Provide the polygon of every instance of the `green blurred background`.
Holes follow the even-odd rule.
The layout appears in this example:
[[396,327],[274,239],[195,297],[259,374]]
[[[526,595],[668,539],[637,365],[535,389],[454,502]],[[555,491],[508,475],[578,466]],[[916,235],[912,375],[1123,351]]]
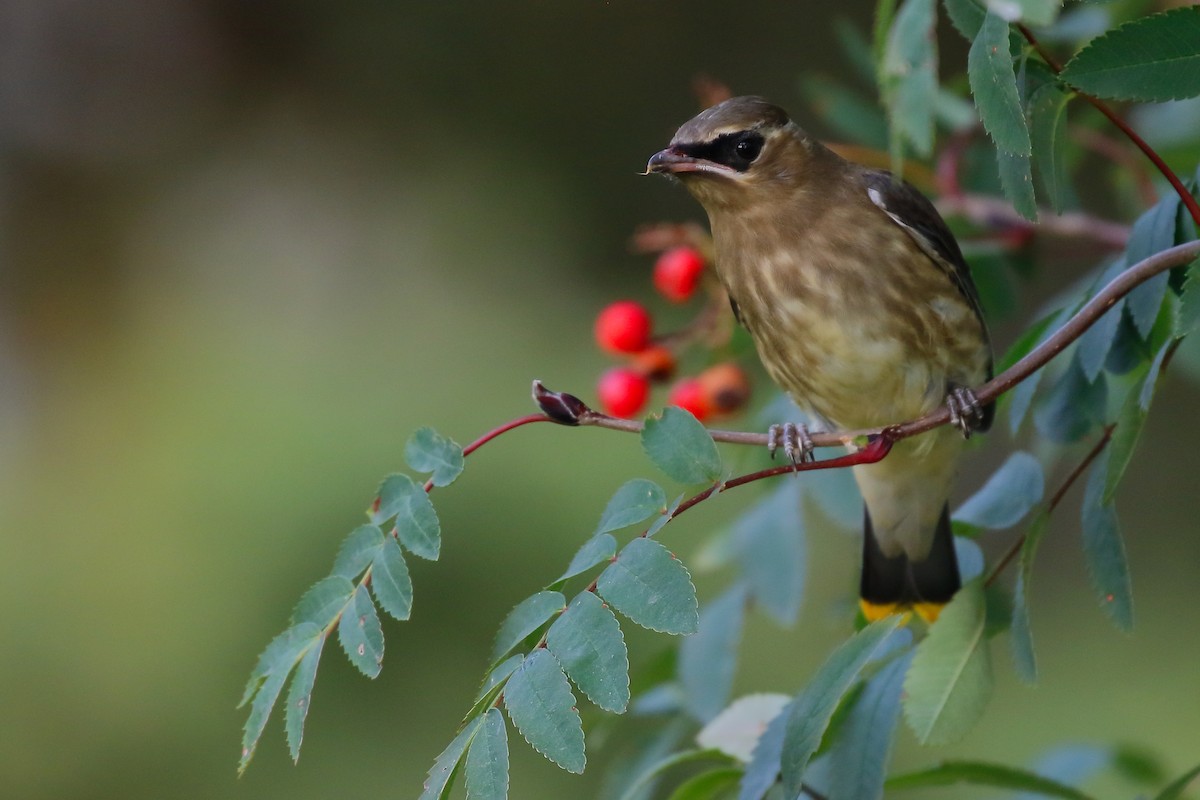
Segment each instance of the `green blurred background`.
[[[323,660],[301,764],[289,765],[280,725],[273,721],[246,776],[234,776],[244,712],[233,709],[252,663],[307,585],[327,572],[341,537],[358,523],[379,477],[402,466],[401,447],[413,428],[429,423],[462,441],[528,410],[531,378],[587,396],[604,361],[590,344],[591,315],[617,296],[649,297],[648,259],[627,254],[626,239],[639,222],[697,217],[682,191],[635,174],[696,106],[688,86],[699,72],[802,110],[795,82],[804,70],[840,71],[825,5],[757,2],[290,3],[10,1],[0,4],[0,205],[0,588],[4,601],[0,677],[0,795],[16,798],[313,798],[378,793],[411,798],[475,692],[495,629],[506,609],[560,571],[620,481],[650,472],[634,437],[537,425],[485,449],[456,486],[436,497],[446,536],[441,563],[415,565],[416,613],[410,624],[386,623],[385,671],[371,684],[331,648]],[[1033,614],[1043,676],[1038,688],[1017,686],[998,641],[998,693],[982,724],[958,747],[923,751],[902,733],[897,762],[912,767],[957,754],[1027,763],[1060,742],[1142,742],[1174,772],[1200,759],[1200,529],[1195,510],[1195,354],[1184,353],[1162,391],[1122,498],[1140,620],[1133,636],[1119,635],[1096,608],[1081,567],[1073,512],[1060,515],[1038,565]],[[739,689],[794,691],[846,631],[857,548],[851,536],[812,531],[808,601],[798,628],[783,634],[757,619],[749,633]],[[514,739],[514,798],[594,796],[607,750],[595,748],[584,778],[561,773]],[[732,493],[667,535],[683,553],[751,499]],[[997,435],[962,481],[965,494],[1005,452]],[[634,636],[634,664],[663,645],[659,637]],[[869,3],[839,9],[867,23]],[[948,41],[944,58],[959,65],[963,48]],[[724,582],[700,576],[702,596]]]

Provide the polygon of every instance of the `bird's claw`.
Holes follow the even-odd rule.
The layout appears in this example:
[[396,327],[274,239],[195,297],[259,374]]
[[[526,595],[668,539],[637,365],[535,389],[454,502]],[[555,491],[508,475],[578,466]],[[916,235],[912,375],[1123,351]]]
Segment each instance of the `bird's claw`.
[[948,394],[945,402],[949,411],[951,424],[959,428],[964,438],[969,438],[974,431],[979,429],[983,422],[984,417],[983,410],[973,391],[965,387],[953,387]]
[[774,458],[776,451],[782,446],[785,455],[793,465],[814,461],[813,454],[815,447],[807,427],[803,424],[789,423],[771,425],[768,430],[768,447],[771,457]]

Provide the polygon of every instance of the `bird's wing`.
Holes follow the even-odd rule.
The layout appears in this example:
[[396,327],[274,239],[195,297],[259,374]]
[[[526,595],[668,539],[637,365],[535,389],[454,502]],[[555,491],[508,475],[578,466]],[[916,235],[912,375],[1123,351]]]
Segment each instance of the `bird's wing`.
[[890,173],[864,169],[863,180],[869,199],[910,236],[931,259],[946,272],[970,305],[987,335],[987,328],[978,293],[965,260],[954,237],[932,203],[916,189],[906,182],[898,181]]

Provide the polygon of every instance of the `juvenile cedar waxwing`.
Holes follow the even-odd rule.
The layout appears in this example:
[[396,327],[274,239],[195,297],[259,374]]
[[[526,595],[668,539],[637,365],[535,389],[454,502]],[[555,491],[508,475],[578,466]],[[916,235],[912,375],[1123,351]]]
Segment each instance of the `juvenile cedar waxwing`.
[[[898,442],[882,462],[852,468],[866,505],[860,604],[869,621],[912,609],[931,622],[961,586],[947,502],[965,436],[990,426],[995,404],[980,407],[969,388],[992,377],[992,353],[978,295],[957,242],[931,203],[913,187],[884,172],[848,162],[805,133],[782,109],[756,97],[734,97],[706,110],[680,128],[667,148],[650,158],[646,171],[675,176],[706,209],[715,245],[715,268],[740,322],[749,330],[767,372],[811,417],[829,430],[871,428],[918,418],[946,403],[956,428],[946,426]],[[811,444],[804,428],[784,425],[788,450],[804,459]]]

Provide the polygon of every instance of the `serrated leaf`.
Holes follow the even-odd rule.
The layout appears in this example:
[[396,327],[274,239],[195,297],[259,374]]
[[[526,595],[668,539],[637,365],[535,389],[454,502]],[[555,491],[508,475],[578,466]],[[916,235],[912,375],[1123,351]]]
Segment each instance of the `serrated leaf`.
[[644,534],[645,538],[651,538],[657,534],[673,517],[682,502],[684,498],[683,494],[677,496],[661,515],[653,521]]
[[799,794],[806,767],[819,746],[841,699],[854,684],[861,671],[900,623],[902,617],[894,615],[889,618],[872,623],[846,641],[835,650],[809,683],[798,695],[788,711],[781,761],[781,768],[784,788],[790,797]]
[[1032,153],[1029,134],[1018,90],[1012,57],[1009,46],[1009,23],[989,9],[971,46],[968,56],[968,79],[983,125],[1000,151],[1010,155],[1028,157]]
[[973,42],[976,38],[983,23],[987,10],[975,0],[943,0],[943,4],[954,28],[969,42]]
[[903,682],[912,657],[909,653],[889,663],[867,682],[861,694],[854,703],[842,725],[841,730],[828,752],[830,762],[828,796],[858,800],[879,800],[883,795],[883,787],[900,713]]
[[440,525],[435,509],[426,492],[407,475],[397,473],[386,478],[380,489],[380,505],[378,516],[385,520],[395,515],[396,531],[401,544],[415,555],[430,560],[437,560],[440,552]]
[[509,612],[498,631],[491,656],[493,662],[504,656],[528,636],[538,629],[554,615],[567,607],[564,595],[556,591],[541,591],[523,600]]
[[1128,308],[1125,307],[1105,363],[1105,370],[1114,375],[1125,375],[1142,365],[1151,357],[1148,344],[1144,341],[1131,319]]
[[509,755],[506,729],[502,714],[498,708],[491,708],[483,717],[483,721],[471,742],[465,762],[465,780],[468,800],[506,800],[508,792],[509,772]]
[[709,434],[690,412],[675,406],[669,406],[658,416],[647,417],[641,437],[642,446],[653,463],[668,476],[681,483],[692,483],[713,482],[721,477],[722,463],[715,444]]
[[628,543],[598,578],[597,591],[606,601],[635,623],[656,631],[674,634],[692,634],[698,628],[698,602],[690,576],[682,563],[656,541],[639,537]]
[[1045,195],[1055,213],[1062,214],[1068,182],[1066,168],[1066,109],[1072,96],[1054,84],[1045,84],[1030,94],[1029,107],[1031,145],[1038,169],[1038,175]]
[[292,624],[297,625],[304,622],[311,622],[322,628],[329,626],[349,603],[354,591],[354,584],[345,577],[334,575],[325,578],[310,587],[297,603],[292,616]]
[[1186,6],[1133,20],[1092,40],[1066,64],[1062,72],[1063,80],[1084,92],[1104,98],[1157,102],[1182,99],[1200,94],[1200,7]]
[[1032,175],[1032,164],[1030,156],[1010,153],[997,149],[997,166],[1003,192],[1016,211],[1027,219],[1033,221],[1037,221],[1037,208]]
[[422,427],[413,433],[405,446],[404,457],[409,466],[416,471],[424,473],[432,473],[431,479],[434,486],[443,487],[453,482],[464,469],[464,456],[461,446],[429,427]]
[[[1104,368],[1115,337],[1120,325],[1126,298],[1122,298],[1104,312],[1104,314],[1078,339],[1078,360],[1085,377],[1089,383],[1094,382]],[[1124,270],[1125,262],[1121,259],[1117,259],[1106,268],[1090,291],[1093,296],[1106,286]]]
[[744,620],[747,594],[744,586],[736,585],[705,606],[699,617],[698,631],[681,642],[678,665],[679,679],[684,691],[684,705],[694,717],[703,722],[709,721],[721,711],[729,700],[736,671],[739,644]]
[[436,759],[428,774],[420,800],[443,800],[451,787],[459,763],[483,721],[484,717],[480,715],[470,720]]
[[339,642],[351,663],[369,678],[376,678],[381,670],[384,647],[383,634],[374,603],[366,585],[360,585],[354,593],[352,603],[342,614],[338,627]]
[[[1180,199],[1174,192],[1170,192],[1134,222],[1126,249],[1126,264],[1135,264],[1175,244],[1177,215],[1180,207]],[[1138,285],[1127,296],[1126,305],[1135,326],[1143,339],[1148,337],[1157,317],[1168,287],[1169,273],[1163,272]]]
[[1064,443],[1077,441],[1091,431],[1096,423],[1103,420],[1107,407],[1107,382],[1103,372],[1093,384],[1088,382],[1076,357],[1072,358],[1065,371],[1061,374],[1034,412],[1034,422],[1039,433],[1050,441]]
[[529,655],[509,679],[504,691],[505,705],[514,724],[529,744],[540,753],[563,769],[575,773],[583,773],[586,760],[582,725],[568,681],[554,656],[547,649],[538,649]]
[[573,557],[566,571],[560,576],[556,582],[561,582],[580,574],[605,561],[611,560],[616,553],[617,541],[611,534],[601,533],[594,536],[582,545]]
[[628,653],[618,621],[611,610],[591,591],[584,591],[577,596],[549,629],[546,639],[547,648],[553,653],[566,673],[589,699],[602,709],[616,713],[624,713],[630,698]]
[[704,748],[717,750],[744,763],[750,763],[757,744],[768,726],[792,700],[788,695],[760,693],[745,696],[736,700],[706,724],[696,736],[697,743]]
[[301,622],[283,632],[270,643],[259,658],[239,707],[252,699],[250,712],[244,726],[242,754],[239,763],[239,773],[243,772],[250,761],[276,701],[292,669],[309,647],[313,646],[322,633],[322,629],[312,622]]
[[1100,502],[1106,505],[1112,503],[1117,489],[1131,460],[1145,423],[1147,412],[1142,407],[1140,401],[1141,391],[1149,375],[1147,375],[1127,393],[1118,415],[1109,448],[1109,458],[1104,490]]
[[957,740],[975,724],[987,703],[993,687],[991,663],[985,636],[986,606],[981,583],[977,581],[965,585],[942,611],[936,623],[931,626],[928,637],[919,645],[905,681],[905,716],[910,727],[922,744],[943,744]]
[[725,767],[701,773],[693,776],[677,787],[668,798],[668,800],[715,800],[725,796],[725,791],[736,786],[742,774],[739,768]]
[[1185,773],[1165,788],[1153,800],[1177,800],[1182,796],[1183,792],[1200,774],[1200,765],[1199,765]]
[[409,572],[400,547],[393,536],[388,536],[381,546],[372,563],[372,576],[371,587],[380,606],[394,618],[400,621],[406,620],[410,617],[413,598],[413,588]]
[[519,666],[524,658],[524,654],[518,653],[509,657],[492,669],[484,680],[476,696],[476,701],[481,700],[498,685],[506,680]]
[[[805,558],[804,519],[801,508],[802,482],[797,480],[780,481],[780,486],[760,502],[753,506],[734,523],[733,542],[744,577],[754,597],[761,608],[782,625],[789,625],[795,622],[802,601],[805,579]],[[849,472],[845,470],[829,470],[826,472]]]
[[1200,324],[1200,258],[1196,258],[1187,268],[1186,280],[1182,288],[1179,310],[1176,320],[1175,337],[1181,338],[1193,333]]
[[620,487],[607,504],[596,530],[597,534],[613,531],[638,523],[656,514],[661,513],[665,504],[665,494],[661,487],[651,481],[643,479],[634,479]]
[[293,675],[286,700],[285,719],[285,730],[290,754],[294,762],[298,761],[303,737],[303,729],[308,712],[320,658],[325,642],[323,637],[314,643],[301,659]]
[[[881,87],[894,142],[901,141],[911,146],[914,152],[922,156],[931,155],[934,134],[933,113],[937,84],[937,50],[934,32],[936,19],[934,0],[904,0],[891,27],[881,68]],[[893,145],[892,154],[900,152]]]
[[1009,528],[1018,522],[1042,499],[1044,492],[1044,474],[1040,463],[1032,454],[1022,451],[1013,453],[999,469],[991,476],[983,487],[959,507],[953,515],[956,520],[987,529],[998,530]]
[[348,535],[339,549],[333,568],[333,574],[338,575],[350,580],[354,579],[370,565],[383,544],[384,535],[377,525],[367,524],[357,528]]
[[1016,675],[1026,684],[1035,684],[1037,677],[1037,667],[1029,616],[1027,580],[1023,570],[1017,574],[1014,592],[1010,633],[1010,644]]
[[1105,611],[1120,629],[1130,631],[1133,626],[1133,611],[1130,578],[1125,548],[1119,529],[1114,505],[1103,503],[1103,496],[1108,470],[1109,451],[1105,451],[1096,461],[1091,470],[1085,491],[1082,509],[1083,550],[1091,581]]
[[947,761],[932,768],[897,776],[888,780],[885,785],[888,790],[900,790],[955,785],[962,783],[1014,790],[1035,792],[1041,796],[1063,798],[1067,800],[1091,800],[1090,796],[1072,787],[1027,771],[1002,765],[970,761]]

